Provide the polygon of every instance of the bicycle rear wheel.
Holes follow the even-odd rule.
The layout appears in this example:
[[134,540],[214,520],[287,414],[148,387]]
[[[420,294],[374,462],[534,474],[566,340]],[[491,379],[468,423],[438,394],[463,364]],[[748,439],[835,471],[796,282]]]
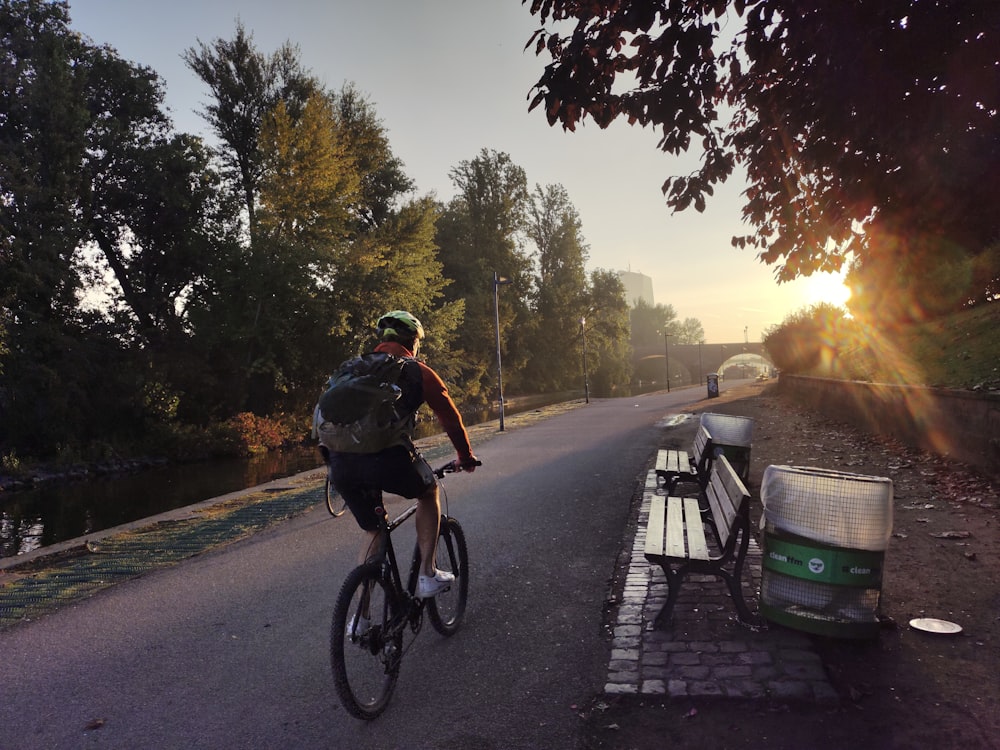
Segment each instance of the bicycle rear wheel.
[[325,484],[325,498],[328,511],[333,517],[339,517],[344,514],[347,508],[346,502],[339,500],[334,491],[328,475]]
[[443,635],[448,636],[452,635],[458,630],[466,608],[468,592],[468,553],[464,532],[457,520],[447,517],[442,522],[438,544],[436,565],[440,569],[452,572],[455,576],[455,581],[449,590],[427,600],[427,609],[429,618],[434,628]]
[[402,627],[393,634],[388,632],[398,617],[400,607],[394,590],[382,574],[381,566],[374,562],[354,568],[342,586],[334,608],[331,631],[330,654],[335,685],[340,700],[350,714],[364,720],[374,719],[383,712],[388,704],[398,678],[403,642]]

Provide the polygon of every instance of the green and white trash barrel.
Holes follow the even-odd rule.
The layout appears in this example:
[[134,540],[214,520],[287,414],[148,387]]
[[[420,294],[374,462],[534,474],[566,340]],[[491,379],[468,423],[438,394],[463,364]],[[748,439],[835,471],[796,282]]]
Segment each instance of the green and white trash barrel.
[[763,553],[760,601],[760,613],[772,622],[810,633],[841,638],[872,638],[879,632],[878,616],[885,554],[891,534],[893,514],[893,487],[891,479],[816,468],[793,466],[767,466],[761,484]]
[[744,483],[748,483],[752,442],[755,421],[750,417],[705,412],[700,415],[700,424],[705,427],[711,437],[714,452],[725,455]]

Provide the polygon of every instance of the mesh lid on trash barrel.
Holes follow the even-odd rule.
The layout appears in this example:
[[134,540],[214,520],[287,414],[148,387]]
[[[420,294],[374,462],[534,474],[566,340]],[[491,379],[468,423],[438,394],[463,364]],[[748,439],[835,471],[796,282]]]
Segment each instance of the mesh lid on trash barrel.
[[706,428],[716,444],[743,447],[751,447],[754,427],[754,419],[747,417],[706,412],[701,414],[700,424]]
[[893,483],[887,478],[811,467],[771,465],[765,469],[761,486],[761,499],[764,510],[763,519],[766,528],[797,535],[823,544],[860,550],[883,551],[887,548],[893,524]]

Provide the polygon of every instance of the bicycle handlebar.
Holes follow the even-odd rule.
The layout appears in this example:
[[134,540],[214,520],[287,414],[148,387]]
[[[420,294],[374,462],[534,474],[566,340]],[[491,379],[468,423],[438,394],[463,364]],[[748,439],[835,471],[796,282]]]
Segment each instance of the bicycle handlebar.
[[[437,478],[441,479],[446,474],[459,472],[463,470],[456,460],[454,460],[433,470],[433,472]],[[477,467],[482,465],[482,461],[476,460],[472,465]]]

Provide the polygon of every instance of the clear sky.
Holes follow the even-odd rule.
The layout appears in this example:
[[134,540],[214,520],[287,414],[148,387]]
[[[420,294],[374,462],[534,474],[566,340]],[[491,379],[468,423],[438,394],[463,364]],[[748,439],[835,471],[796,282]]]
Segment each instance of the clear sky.
[[590,122],[574,134],[549,126],[542,111],[528,112],[528,95],[547,61],[524,47],[539,21],[517,0],[70,0],[72,27],[97,43],[113,46],[124,59],[153,68],[166,83],[166,102],[178,131],[210,135],[198,112],[207,101],[208,90],[180,59],[185,49],[234,35],[237,18],[252,35],[258,51],[269,55],[287,40],[299,47],[303,64],[331,90],[351,82],[369,98],[388,133],[390,145],[421,194],[432,193],[445,202],[456,193],[448,173],[462,161],[474,159],[484,148],[506,153],[525,170],[530,187],[562,184],[579,214],[590,257],[587,269],[632,270],[653,278],[654,302],[672,305],[680,319],[692,317],[701,320],[709,343],[759,341],[763,331],[806,305],[820,301],[843,302],[841,285],[817,278],[777,285],[772,268],[757,260],[754,252],[731,248],[730,237],[746,232],[740,218],[742,184],[732,180],[716,192],[702,215],[692,210],[672,216],[659,189],[667,176],[692,172],[697,156],[671,157],[656,150],[657,133],[617,122],[605,131]]

